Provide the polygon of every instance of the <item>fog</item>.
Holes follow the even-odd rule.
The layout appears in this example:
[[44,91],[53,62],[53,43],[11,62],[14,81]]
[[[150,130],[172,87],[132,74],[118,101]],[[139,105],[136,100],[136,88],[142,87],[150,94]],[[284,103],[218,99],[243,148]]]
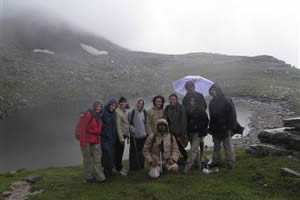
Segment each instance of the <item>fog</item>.
[[12,15],[27,9],[34,9],[48,13],[73,25],[79,26],[89,31],[107,38],[117,44],[132,50],[153,52],[171,54],[195,52],[209,52],[233,55],[243,55],[250,56],[266,54],[274,56],[298,67],[300,62],[299,49],[300,42],[299,31],[299,4],[297,0],[229,0],[225,1],[211,0],[147,0],[91,0],[87,1],[73,0],[53,0],[49,1],[33,0],[20,1],[14,0],[2,0],[1,5],[1,18],[4,13]]

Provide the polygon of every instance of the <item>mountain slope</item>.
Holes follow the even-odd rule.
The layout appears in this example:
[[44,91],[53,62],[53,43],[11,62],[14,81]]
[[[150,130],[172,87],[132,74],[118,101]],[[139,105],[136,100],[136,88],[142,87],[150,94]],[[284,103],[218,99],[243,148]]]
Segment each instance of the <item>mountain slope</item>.
[[[164,94],[171,92],[171,82],[185,75],[192,74],[201,75],[220,83],[228,94],[236,96],[247,96],[289,100],[299,114],[300,73],[298,69],[293,68],[284,62],[271,56],[257,56],[253,57],[237,56],[231,56],[207,53],[197,53],[181,55],[168,55],[140,52],[134,52],[118,46],[103,38],[86,32],[76,27],[70,26],[54,18],[38,13],[25,13],[15,16],[6,16],[2,21],[3,25],[1,47],[0,80],[0,116],[5,114],[10,107],[24,103],[31,105],[50,103],[56,101],[65,101],[95,98],[105,98],[123,95],[135,97],[140,96],[147,96],[159,93]],[[106,53],[96,56],[91,54],[82,48],[82,44]]]

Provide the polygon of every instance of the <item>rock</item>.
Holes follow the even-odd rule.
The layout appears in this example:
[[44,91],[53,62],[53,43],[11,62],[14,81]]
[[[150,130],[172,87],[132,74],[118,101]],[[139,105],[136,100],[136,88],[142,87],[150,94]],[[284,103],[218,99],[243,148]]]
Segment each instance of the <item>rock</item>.
[[287,168],[281,168],[280,170],[280,174],[283,176],[292,176],[300,178],[300,173],[291,169]]
[[7,197],[11,195],[13,193],[10,191],[5,191],[2,193],[3,197]]
[[275,156],[281,156],[288,155],[292,154],[292,152],[284,149],[283,148],[272,145],[266,144],[255,144],[248,147],[247,146],[246,152],[252,154],[260,156],[266,156],[270,155]]
[[297,118],[291,118],[285,119],[283,120],[284,126],[289,127],[294,127],[298,129],[300,129],[300,117],[295,117]]
[[289,149],[300,151],[300,135],[296,134],[294,134],[293,130],[295,129],[291,128],[277,128],[275,129],[266,129],[259,133],[258,136],[259,140],[263,143],[272,144],[278,145],[283,147]]
[[28,183],[32,183],[32,184],[37,182],[38,181],[42,178],[40,175],[31,175],[29,176],[24,178],[24,180],[28,182]]

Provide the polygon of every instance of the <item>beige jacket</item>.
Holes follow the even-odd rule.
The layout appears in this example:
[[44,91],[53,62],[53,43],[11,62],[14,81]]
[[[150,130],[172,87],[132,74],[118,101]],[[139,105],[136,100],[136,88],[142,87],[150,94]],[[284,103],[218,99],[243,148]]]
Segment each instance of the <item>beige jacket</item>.
[[157,107],[153,106],[147,113],[146,130],[147,134],[150,135],[155,133],[157,128],[156,125],[158,120],[162,118],[163,118],[164,112],[164,110],[162,109],[158,109]]
[[[176,162],[177,162],[180,155],[180,152],[175,138],[169,132],[162,135],[161,134],[157,132],[157,128],[155,134],[153,134],[149,135],[144,145],[143,154],[147,162],[150,163],[154,161],[158,164],[160,164],[160,155],[161,150],[160,148],[162,140],[163,142],[163,149],[162,162],[164,163],[171,159]],[[168,127],[168,122],[164,119],[160,119],[157,123],[157,124],[162,123],[166,124]]]
[[126,112],[127,111],[124,111],[119,108],[117,108],[116,111],[116,124],[118,136],[120,142],[124,142],[124,136],[129,137],[129,130],[130,126]]

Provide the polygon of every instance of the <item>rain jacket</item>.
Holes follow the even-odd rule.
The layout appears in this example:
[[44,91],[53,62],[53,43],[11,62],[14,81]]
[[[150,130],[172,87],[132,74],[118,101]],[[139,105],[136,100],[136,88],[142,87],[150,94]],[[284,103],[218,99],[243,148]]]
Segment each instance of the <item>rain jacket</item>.
[[81,118],[77,125],[77,127],[79,134],[80,146],[86,146],[87,143],[99,144],[100,142],[100,136],[102,132],[102,127],[103,125],[101,115],[102,113],[97,114],[92,111],[87,111],[89,112],[83,113],[81,114]]
[[192,108],[192,107],[187,111],[188,127],[188,136],[190,140],[193,136],[193,134],[198,133],[200,137],[202,137],[206,135],[206,129],[207,131],[209,121],[208,116],[205,110],[201,107],[196,107]]
[[184,97],[182,103],[182,104],[186,109],[186,110],[190,109],[190,101],[192,97],[195,98],[196,104],[197,106],[201,106],[205,111],[207,109],[207,105],[204,97],[201,93],[195,91],[194,93],[187,93]]
[[209,89],[215,88],[216,90],[217,96],[212,99],[209,105],[210,122],[209,129],[211,134],[215,137],[219,139],[224,139],[229,136],[229,131],[232,130],[234,123],[234,118],[236,118],[236,115],[234,107],[231,99],[226,97],[220,87],[216,84],[215,84]]
[[130,126],[126,112],[126,111],[119,108],[117,108],[116,111],[116,124],[118,136],[118,138],[120,142],[124,142],[124,139],[125,137],[129,137],[129,130]]
[[[169,132],[167,128],[167,133],[159,133],[156,127],[156,131],[155,133],[148,136],[144,145],[143,154],[145,158],[148,163],[157,162],[155,163],[160,164],[160,152],[162,152],[162,162],[164,163],[171,159],[175,162],[177,162],[180,155],[180,154],[176,140]],[[165,119],[160,119],[157,123],[157,125],[161,123],[165,124],[168,128],[168,124]]]
[[163,108],[160,109],[154,106],[152,106],[152,107],[147,113],[146,130],[147,134],[150,135],[155,133],[156,131],[156,125],[158,120],[164,117],[164,112]]
[[176,104],[178,105],[174,106],[169,105],[165,108],[164,113],[164,117],[167,121],[169,125],[169,129],[171,134],[176,137],[186,136],[187,134],[187,123],[186,112],[184,106],[178,103]]

